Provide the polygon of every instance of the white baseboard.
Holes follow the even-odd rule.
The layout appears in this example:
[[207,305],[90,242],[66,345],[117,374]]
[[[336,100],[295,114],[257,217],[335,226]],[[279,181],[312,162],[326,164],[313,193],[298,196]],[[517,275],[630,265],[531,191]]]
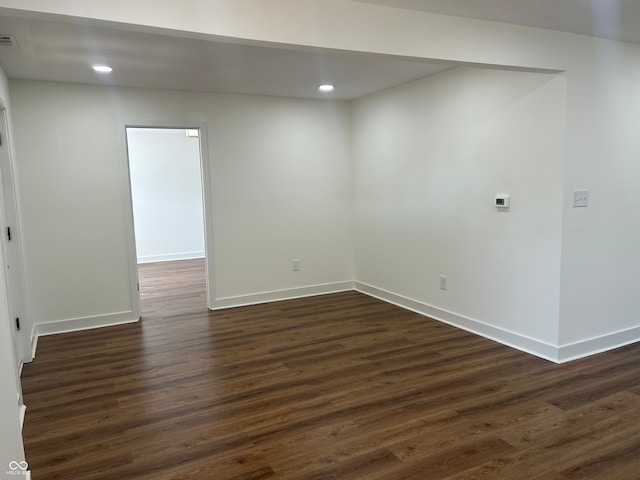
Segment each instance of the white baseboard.
[[197,252],[190,252],[171,254],[158,255],[148,256],[142,256],[137,258],[137,264],[162,262],[179,260],[183,260],[201,258],[205,257],[205,251],[199,251]]
[[[353,290],[462,329],[547,360],[557,363],[564,363],[640,341],[640,326],[595,337],[559,346],[553,345],[452,312],[360,282],[345,281],[339,282],[215,299],[211,309],[216,310],[321,295]],[[131,311],[97,316],[60,320],[52,322],[35,324],[32,335],[32,355],[35,359],[37,345],[39,336],[50,335],[136,322],[140,319]]]
[[[139,321],[139,316],[137,316],[131,311],[126,312],[120,312],[109,314],[86,317],[59,320],[45,323],[37,323],[35,326],[36,337],[97,328],[135,322]],[[35,353],[35,345],[34,347],[34,355]]]
[[354,282],[349,281],[340,282],[310,286],[266,292],[231,297],[215,298],[211,310],[217,310],[258,304],[313,296],[354,290]]
[[31,355],[32,359],[35,359],[38,340],[38,336],[36,330],[36,326],[34,325],[32,326],[31,337]]
[[511,347],[559,364],[558,348],[553,345],[473,319],[412,299],[360,282],[355,282],[355,290],[373,297],[440,321]]
[[26,407],[27,408],[24,404],[22,404],[19,406],[20,410],[20,421],[21,429],[23,429],[26,411]]
[[559,347],[559,362],[562,363],[611,350],[640,341],[640,326],[636,326],[631,328],[594,337],[563,345]]

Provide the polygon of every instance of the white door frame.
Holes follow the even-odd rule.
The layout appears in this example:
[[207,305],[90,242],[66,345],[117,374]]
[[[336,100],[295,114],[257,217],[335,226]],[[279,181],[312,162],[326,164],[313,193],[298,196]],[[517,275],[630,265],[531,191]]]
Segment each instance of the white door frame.
[[[2,246],[5,254],[3,267],[7,288],[7,296],[10,312],[10,319],[16,365],[19,371],[23,364],[33,361],[33,353],[34,335],[30,313],[28,306],[23,252],[22,229],[18,208],[17,191],[15,179],[13,155],[6,107],[0,102],[0,138],[1,144],[0,174],[2,182],[2,202],[4,206],[0,214],[0,222],[2,226]],[[20,330],[15,326],[16,318],[20,318]],[[11,241],[8,240],[7,227],[11,228]]]
[[213,266],[213,216],[212,197],[207,126],[206,122],[177,121],[135,120],[120,120],[120,132],[124,163],[123,167],[124,180],[127,190],[126,200],[127,230],[127,237],[130,272],[130,284],[133,313],[139,317],[141,313],[140,306],[140,298],[138,282],[137,254],[136,249],[131,182],[126,130],[128,128],[191,129],[199,129],[199,135],[203,208],[204,213],[203,217],[205,238],[205,275],[207,298],[207,306],[211,311],[214,297]]

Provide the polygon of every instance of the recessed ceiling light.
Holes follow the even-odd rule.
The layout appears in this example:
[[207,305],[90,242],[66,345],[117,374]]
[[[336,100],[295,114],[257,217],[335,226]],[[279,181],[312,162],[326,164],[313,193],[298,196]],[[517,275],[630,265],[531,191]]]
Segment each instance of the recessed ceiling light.
[[105,65],[95,65],[91,68],[93,68],[93,70],[99,73],[109,73],[113,71],[112,67]]
[[330,84],[324,84],[322,85],[321,85],[317,88],[322,92],[330,92],[334,90],[334,85]]

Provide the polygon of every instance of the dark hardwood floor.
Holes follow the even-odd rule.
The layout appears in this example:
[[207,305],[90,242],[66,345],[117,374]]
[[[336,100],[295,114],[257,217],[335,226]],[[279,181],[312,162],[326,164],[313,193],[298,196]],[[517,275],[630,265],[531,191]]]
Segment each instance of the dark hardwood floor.
[[559,366],[354,292],[336,294],[214,312],[207,312],[201,260],[141,266],[143,318],[140,323],[40,338],[36,361],[24,367],[23,384],[27,413],[24,431],[26,455],[35,480],[74,479],[355,480],[463,480],[640,479],[640,344]]

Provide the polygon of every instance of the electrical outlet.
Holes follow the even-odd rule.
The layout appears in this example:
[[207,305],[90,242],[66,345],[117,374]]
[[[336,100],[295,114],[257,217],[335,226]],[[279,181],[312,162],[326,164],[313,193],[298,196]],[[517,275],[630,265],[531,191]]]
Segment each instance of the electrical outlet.
[[589,199],[589,190],[573,190],[573,202],[572,207],[588,207]]
[[293,272],[297,272],[300,271],[300,260],[296,259],[292,260],[292,270]]
[[448,277],[444,275],[441,275],[440,278],[440,289],[446,291],[447,289],[447,283]]

